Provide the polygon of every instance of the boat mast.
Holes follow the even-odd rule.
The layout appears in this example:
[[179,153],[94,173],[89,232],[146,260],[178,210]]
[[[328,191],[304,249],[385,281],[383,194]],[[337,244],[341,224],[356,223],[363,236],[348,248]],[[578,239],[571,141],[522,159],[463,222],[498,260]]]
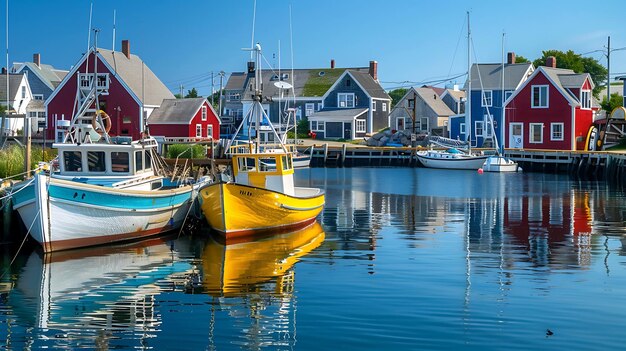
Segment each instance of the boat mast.
[[[505,106],[504,108],[505,96],[505,51],[504,47],[505,45],[505,31],[502,34],[502,51],[501,56],[502,54],[501,81],[501,112],[500,121],[502,122],[500,126],[500,134],[502,142],[504,143],[504,135],[503,135],[505,116]],[[492,120],[492,132],[494,136],[496,151],[499,156],[503,151],[503,144],[502,147],[502,151],[500,148],[495,130],[494,122]]]
[[294,71],[293,43],[292,26],[292,14],[291,5],[289,5],[289,16],[290,38],[290,45],[291,67],[291,86],[292,84],[291,90],[293,98],[293,105],[294,131],[294,143],[296,148],[298,144],[297,141],[298,136],[297,133],[297,123],[298,125],[297,117],[295,113],[296,103],[295,94]]
[[9,111],[10,107],[9,102],[9,49],[9,0],[6,0],[6,61],[7,65],[6,78],[6,109],[0,121],[0,148],[3,148],[6,140],[5,136],[6,130],[5,126]]
[[471,120],[471,94],[472,90],[471,85],[471,41],[470,18],[470,14],[467,10],[467,52],[468,80],[468,87],[466,93],[466,107],[465,105],[466,113],[466,133],[468,145],[468,152],[471,152],[471,137],[472,131]]

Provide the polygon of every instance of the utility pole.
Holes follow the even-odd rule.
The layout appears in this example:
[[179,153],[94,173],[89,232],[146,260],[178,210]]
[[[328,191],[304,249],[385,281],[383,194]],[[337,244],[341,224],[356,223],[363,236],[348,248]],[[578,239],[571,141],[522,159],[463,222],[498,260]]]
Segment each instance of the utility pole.
[[224,71],[220,71],[219,74],[220,78],[220,82],[219,101],[219,105],[218,110],[219,108],[218,114],[221,118],[222,114],[222,103],[223,85],[223,81],[225,73]]
[[607,104],[610,103],[610,97],[611,99],[610,90],[610,55],[611,51],[610,44],[610,36],[608,36],[607,49]]
[[184,88],[182,84],[179,86],[180,92],[180,97],[181,99],[184,98],[183,91],[184,93]]
[[215,72],[211,71],[211,103],[212,107],[214,103],[214,73]]

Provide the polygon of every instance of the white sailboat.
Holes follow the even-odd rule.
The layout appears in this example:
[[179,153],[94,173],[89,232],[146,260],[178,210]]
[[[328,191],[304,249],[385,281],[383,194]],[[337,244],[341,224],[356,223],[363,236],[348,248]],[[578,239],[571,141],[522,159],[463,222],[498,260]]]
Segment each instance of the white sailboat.
[[467,118],[466,128],[468,136],[467,152],[462,151],[458,148],[449,148],[445,150],[435,150],[431,149],[424,151],[417,152],[417,157],[423,166],[430,168],[447,169],[472,170],[477,170],[482,167],[488,157],[487,155],[479,154],[473,154],[471,151],[471,73],[471,67],[470,44],[471,36],[469,20],[469,11],[468,15],[468,82],[466,110]]

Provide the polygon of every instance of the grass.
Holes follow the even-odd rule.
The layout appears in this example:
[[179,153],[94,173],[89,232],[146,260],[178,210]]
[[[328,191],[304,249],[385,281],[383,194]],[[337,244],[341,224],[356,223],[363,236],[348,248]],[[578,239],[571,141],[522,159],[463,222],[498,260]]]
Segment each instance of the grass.
[[[0,178],[7,178],[18,174],[24,172],[24,148],[17,145],[10,145],[0,151]],[[49,161],[56,157],[57,152],[55,149],[45,148],[45,158],[44,153],[41,147],[35,146],[31,148],[31,169],[36,168],[38,162],[45,161]]]
[[[305,84],[303,88],[303,96],[320,96],[324,95],[341,74],[346,70],[344,69],[333,69],[327,68],[329,69],[313,69],[309,70],[309,78]],[[324,72],[323,76],[318,75],[320,72]]]
[[206,151],[204,145],[175,144],[172,145],[168,146],[167,155],[168,158],[181,158],[185,159],[194,158],[206,158]]

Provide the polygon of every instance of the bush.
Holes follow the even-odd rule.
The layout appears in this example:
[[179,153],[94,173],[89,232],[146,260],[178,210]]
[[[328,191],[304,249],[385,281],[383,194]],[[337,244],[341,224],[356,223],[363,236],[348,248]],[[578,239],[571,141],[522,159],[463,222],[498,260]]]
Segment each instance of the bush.
[[205,158],[206,154],[205,146],[201,145],[181,144],[174,144],[167,147],[167,158],[181,158],[185,159],[194,158]]

